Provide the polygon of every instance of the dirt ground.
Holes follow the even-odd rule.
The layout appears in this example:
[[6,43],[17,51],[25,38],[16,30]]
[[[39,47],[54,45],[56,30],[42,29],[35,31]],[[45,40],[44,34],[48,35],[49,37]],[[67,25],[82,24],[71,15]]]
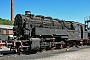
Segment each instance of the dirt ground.
[[33,54],[25,55],[24,54],[20,55],[15,55],[17,54],[13,55],[8,55],[0,57],[0,60],[90,60],[90,46],[83,46],[85,47],[77,48],[71,48],[69,49],[71,50],[67,51],[64,49],[61,50],[59,49],[60,50],[48,51],[40,53]]
[[88,49],[85,49],[73,52],[69,52],[61,54],[57,54],[57,55],[46,58],[34,59],[37,60],[90,60],[90,48],[86,48]]

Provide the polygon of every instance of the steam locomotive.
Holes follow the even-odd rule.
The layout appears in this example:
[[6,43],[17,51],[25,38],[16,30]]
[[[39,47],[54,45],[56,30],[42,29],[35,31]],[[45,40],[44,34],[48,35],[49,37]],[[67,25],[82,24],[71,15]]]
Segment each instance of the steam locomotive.
[[[11,49],[15,49],[16,51],[20,51],[21,48],[23,52],[24,51],[29,50],[27,51],[34,50],[41,50],[45,49],[46,50],[51,49],[55,49],[60,48],[60,49],[68,46],[71,47],[69,46],[85,45],[89,45],[90,43],[88,36],[88,32],[86,28],[85,29],[85,24],[79,23],[80,22],[68,21],[62,20],[55,18],[49,17],[51,16],[46,17],[41,15],[35,15],[30,13],[32,12],[28,11],[25,11],[25,14],[17,14],[15,17],[13,30],[14,32],[14,36],[15,36],[17,37],[12,40],[8,40],[8,44],[10,46]],[[11,43],[13,44],[9,44],[9,43]]]

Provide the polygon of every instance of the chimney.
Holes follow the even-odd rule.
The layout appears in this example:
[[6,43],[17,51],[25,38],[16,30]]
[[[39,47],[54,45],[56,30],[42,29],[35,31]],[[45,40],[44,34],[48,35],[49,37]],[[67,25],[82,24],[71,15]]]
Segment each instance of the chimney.
[[11,20],[14,21],[14,0],[11,0]]

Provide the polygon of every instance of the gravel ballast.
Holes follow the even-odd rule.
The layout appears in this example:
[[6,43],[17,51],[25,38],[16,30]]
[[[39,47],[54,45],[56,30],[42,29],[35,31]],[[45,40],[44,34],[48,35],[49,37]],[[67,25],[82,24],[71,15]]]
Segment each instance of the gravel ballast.
[[86,49],[84,49],[77,51],[64,53],[62,54],[57,54],[57,55],[46,58],[34,59],[37,60],[90,60],[90,48]]
[[[61,50],[55,50],[55,51],[47,51],[47,52],[43,52],[44,53],[30,54],[30,55],[20,55],[20,56],[19,55],[3,56],[3,57],[0,57],[0,60],[90,60],[90,47],[87,48],[84,47],[84,48],[81,48],[81,49],[80,48],[76,48],[74,49],[72,48],[70,50],[72,50],[72,51],[67,51],[66,53],[65,50],[63,50],[61,51]],[[75,50],[74,52],[73,50]],[[62,52],[63,52],[63,53]],[[64,53],[65,52],[65,53]]]

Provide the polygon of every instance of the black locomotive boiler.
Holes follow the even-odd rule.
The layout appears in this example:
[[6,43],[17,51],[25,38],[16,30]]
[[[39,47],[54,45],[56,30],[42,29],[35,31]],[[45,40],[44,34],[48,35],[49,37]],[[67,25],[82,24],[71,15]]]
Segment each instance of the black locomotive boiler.
[[23,51],[30,50],[28,51],[33,50],[41,50],[45,49],[46,50],[51,49],[55,49],[60,48],[60,49],[68,46],[71,47],[69,46],[85,45],[89,44],[90,40],[89,42],[88,36],[88,32],[85,28],[85,24],[84,24],[77,22],[72,21],[68,21],[57,19],[51,17],[47,17],[40,15],[35,15],[30,13],[32,12],[28,11],[25,11],[25,14],[18,14],[15,16],[14,25],[13,32],[14,30],[14,36],[18,36],[13,40],[9,40],[8,39],[9,43],[13,43],[10,45],[11,50],[12,49],[18,50],[18,48],[22,49]]

